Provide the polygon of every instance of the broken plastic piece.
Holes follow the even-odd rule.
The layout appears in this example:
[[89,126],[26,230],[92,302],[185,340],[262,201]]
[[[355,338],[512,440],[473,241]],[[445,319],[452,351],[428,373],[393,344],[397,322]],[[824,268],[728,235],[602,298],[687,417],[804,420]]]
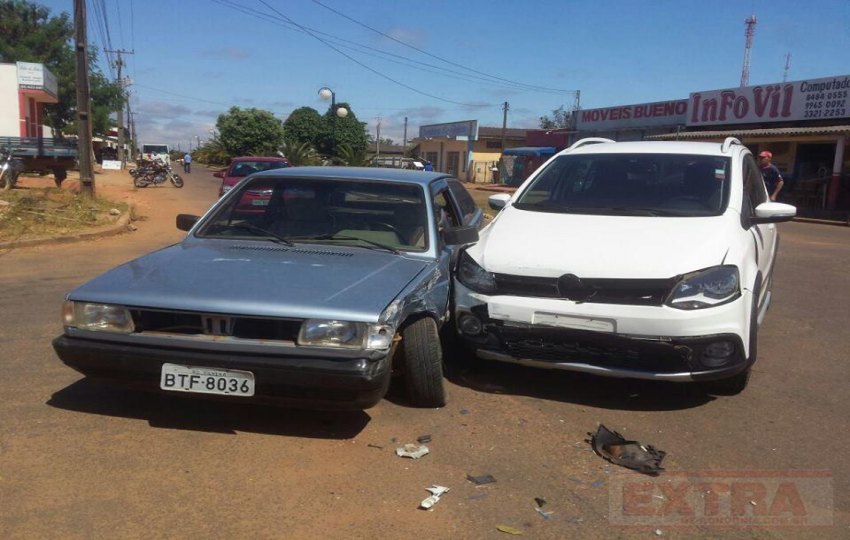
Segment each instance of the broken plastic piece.
[[397,456],[402,457],[407,457],[413,459],[418,459],[428,454],[429,450],[427,446],[423,445],[409,444],[405,444],[405,445],[396,449]]
[[538,507],[542,508],[547,502],[544,498],[540,497],[535,497],[537,498],[534,498],[535,503]]
[[548,512],[543,510],[539,506],[534,509],[542,516],[544,520],[549,520],[551,516],[553,513],[553,511],[548,511]]
[[477,485],[483,485],[496,482],[496,480],[493,476],[488,474],[489,475],[483,475],[477,476],[467,475],[467,479]]
[[431,508],[439,501],[441,496],[445,493],[449,491],[449,488],[443,486],[433,485],[429,488],[426,488],[432,495],[423,500],[420,504],[419,508],[427,510]]
[[524,534],[520,530],[510,526],[506,525],[497,525],[497,529],[498,531],[513,535],[520,535]]
[[595,434],[587,433],[591,437],[589,441],[595,453],[610,462],[649,475],[658,475],[660,471],[665,470],[660,465],[667,452],[657,449],[650,445],[643,445],[635,441],[629,441],[622,437],[619,433],[612,431],[600,424]]

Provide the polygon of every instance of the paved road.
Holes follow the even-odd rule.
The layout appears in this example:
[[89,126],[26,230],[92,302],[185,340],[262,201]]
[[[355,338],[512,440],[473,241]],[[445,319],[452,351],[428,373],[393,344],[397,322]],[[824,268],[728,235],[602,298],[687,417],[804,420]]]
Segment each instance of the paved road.
[[[749,390],[737,397],[711,397],[690,386],[604,379],[502,366],[450,375],[451,404],[440,410],[410,410],[395,396],[362,413],[301,412],[134,393],[89,382],[58,362],[49,341],[60,332],[59,311],[64,292],[122,261],[181,238],[173,226],[176,212],[201,212],[215,199],[217,181],[197,166],[181,191],[167,186],[134,193],[143,220],[136,233],[72,245],[14,250],[0,256],[0,538],[254,537],[258,538],[500,538],[496,525],[510,525],[535,538],[654,536],[656,527],[667,537],[694,534],[654,523],[647,528],[623,528],[610,524],[609,491],[613,483],[647,479],[611,466],[591,453],[582,439],[600,422],[668,452],[662,479],[675,488],[676,471],[731,470],[754,476],[753,470],[816,470],[829,472],[834,490],[835,526],[824,529],[732,529],[731,535],[749,537],[850,536],[850,469],[846,452],[848,437],[847,360],[850,356],[850,311],[847,306],[850,283],[850,229],[797,223],[784,225],[773,307],[761,332],[760,358]],[[431,454],[415,462],[395,457],[393,447],[424,434],[432,435]],[[415,509],[432,483],[451,487],[432,513]],[[493,474],[498,483],[475,487],[465,475]],[[547,499],[548,521],[534,511],[534,497]],[[751,511],[767,511],[767,504],[753,491]],[[725,537],[731,532],[704,528],[702,536]]]

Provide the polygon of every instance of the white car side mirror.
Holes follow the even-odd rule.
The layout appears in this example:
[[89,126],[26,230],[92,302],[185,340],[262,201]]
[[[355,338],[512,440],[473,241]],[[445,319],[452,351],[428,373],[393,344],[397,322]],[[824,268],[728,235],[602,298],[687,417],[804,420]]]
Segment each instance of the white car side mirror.
[[506,206],[508,201],[511,199],[511,194],[501,193],[493,195],[488,198],[488,202],[491,209],[496,210],[500,210]]
[[791,205],[775,202],[765,202],[758,205],[755,209],[755,215],[750,220],[753,224],[764,223],[774,223],[788,221],[792,220],[796,215],[796,207]]

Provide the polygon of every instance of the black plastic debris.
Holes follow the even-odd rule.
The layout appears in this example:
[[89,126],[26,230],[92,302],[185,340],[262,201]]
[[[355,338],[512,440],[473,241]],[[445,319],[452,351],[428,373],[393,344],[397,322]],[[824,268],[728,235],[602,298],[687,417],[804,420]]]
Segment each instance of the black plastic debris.
[[541,508],[548,502],[543,498],[541,497],[535,497],[534,500],[537,506]]
[[657,449],[650,445],[643,445],[636,441],[628,441],[618,433],[607,428],[600,423],[595,434],[589,433],[590,438],[589,442],[597,455],[616,465],[622,466],[642,473],[655,476],[665,469],[660,465],[667,452]]
[[422,435],[418,437],[416,439],[418,443],[423,444],[431,442],[432,438],[433,437],[429,434],[425,434],[427,435]]
[[477,485],[483,485],[497,482],[493,476],[488,474],[489,475],[472,476],[474,475],[467,475],[467,479]]

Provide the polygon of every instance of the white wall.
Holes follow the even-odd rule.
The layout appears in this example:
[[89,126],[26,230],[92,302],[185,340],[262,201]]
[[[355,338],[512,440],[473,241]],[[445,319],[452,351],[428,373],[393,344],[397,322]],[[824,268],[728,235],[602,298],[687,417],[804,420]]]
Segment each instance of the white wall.
[[20,136],[19,100],[18,93],[17,69],[15,64],[0,64],[0,136],[12,136],[16,137]]

